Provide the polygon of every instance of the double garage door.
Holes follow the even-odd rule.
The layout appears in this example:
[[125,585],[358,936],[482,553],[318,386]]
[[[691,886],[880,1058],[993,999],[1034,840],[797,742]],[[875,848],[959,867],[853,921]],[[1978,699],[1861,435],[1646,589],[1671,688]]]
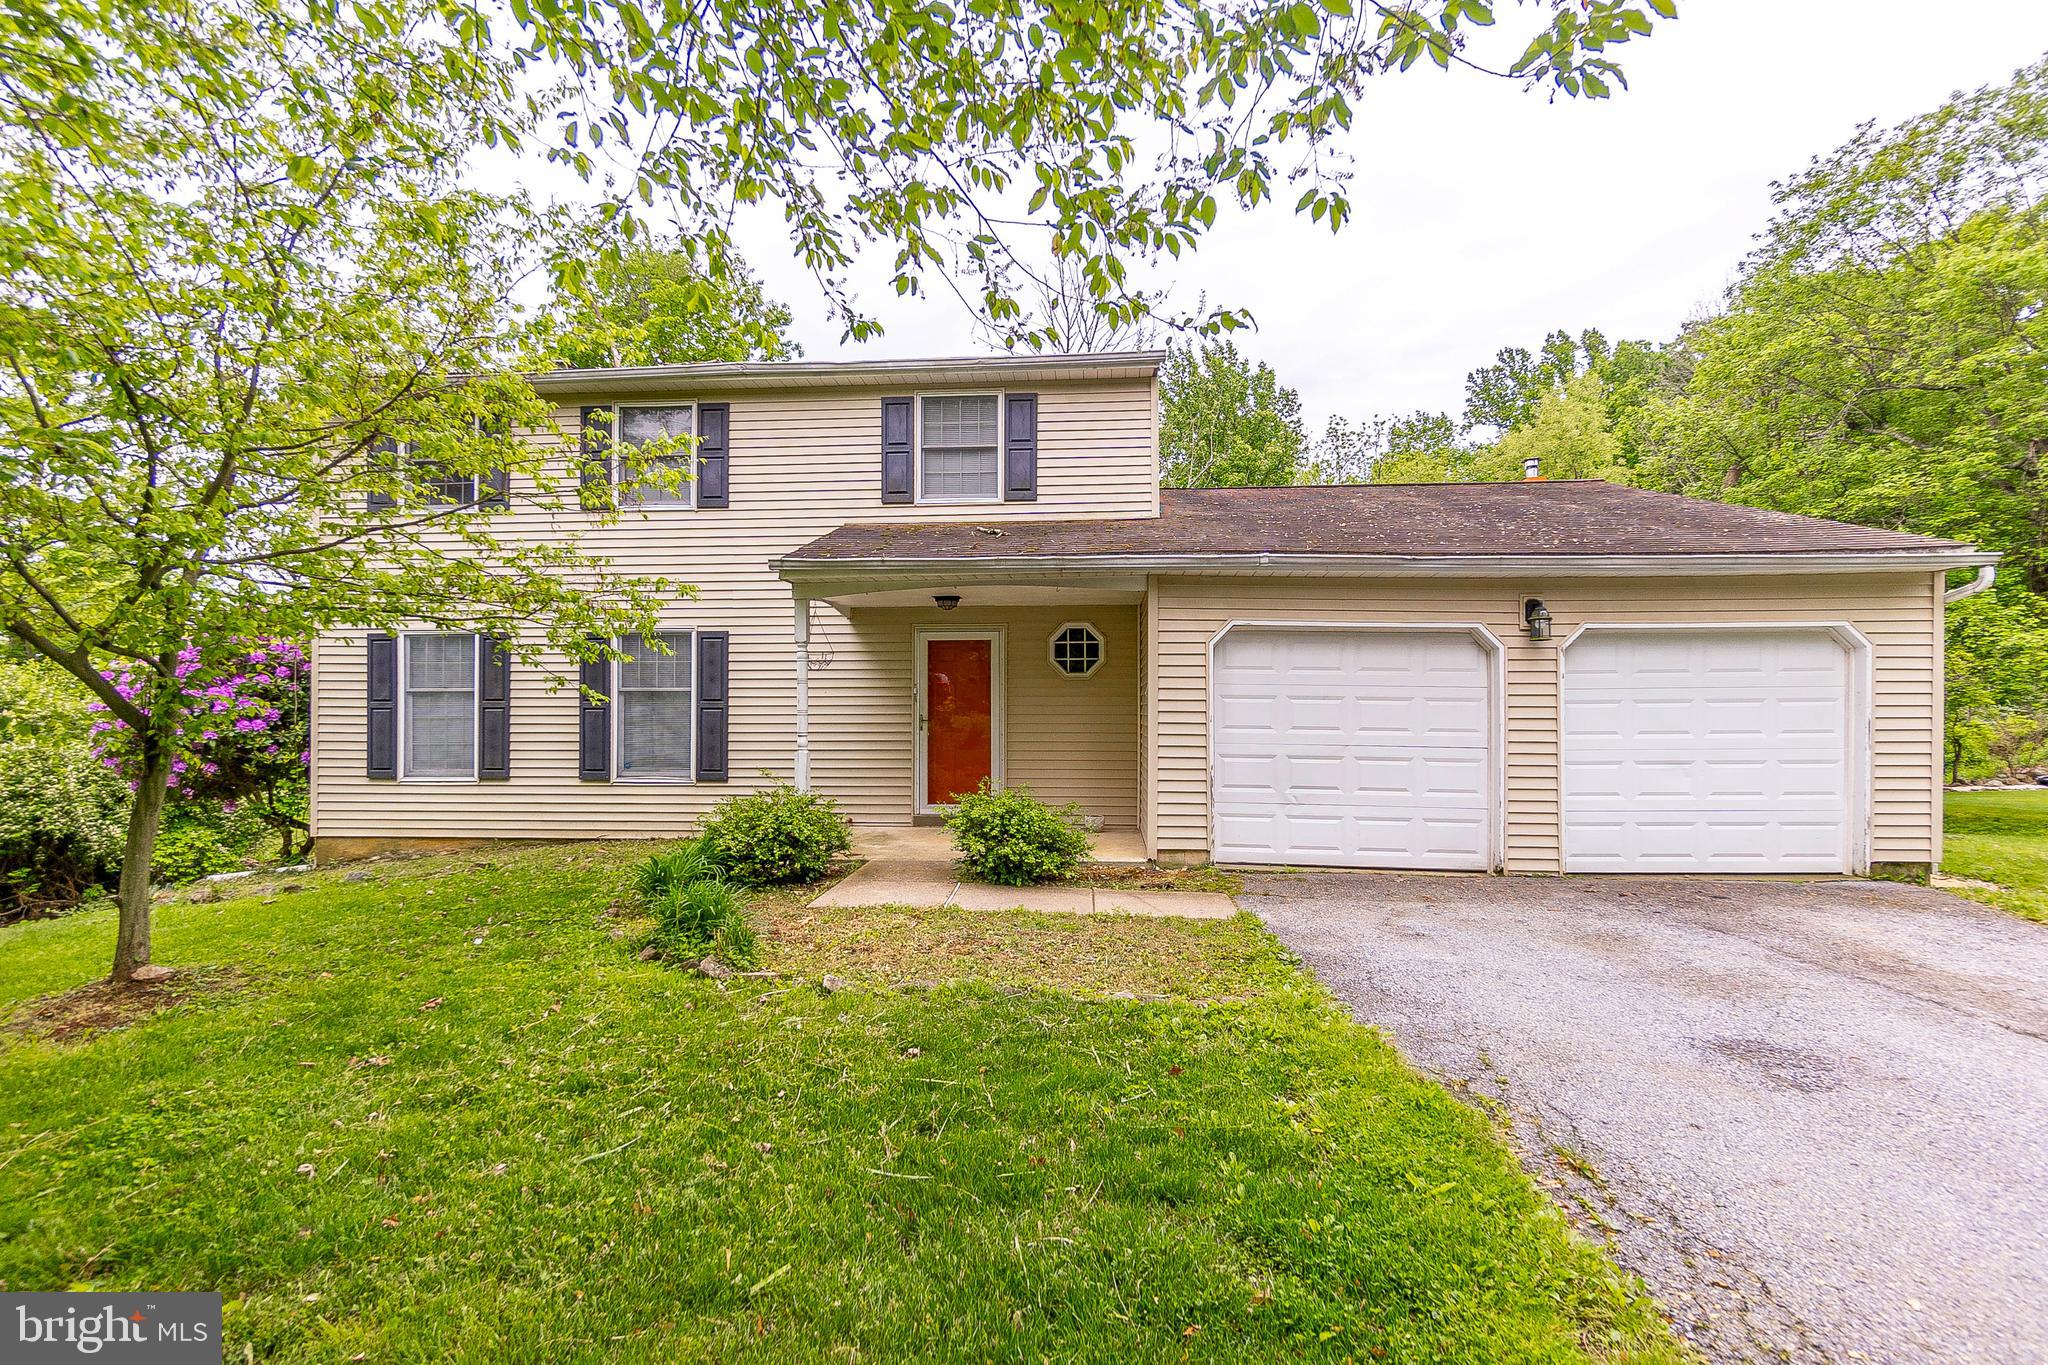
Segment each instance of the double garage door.
[[[1825,629],[1589,631],[1563,652],[1558,719],[1560,805],[1565,870],[1577,872],[1832,872],[1848,870],[1851,857],[1850,672],[1846,649]],[[1466,629],[1236,627],[1216,643],[1213,682],[1213,857],[1223,862],[1483,871],[1499,864],[1498,670],[1492,645]]]

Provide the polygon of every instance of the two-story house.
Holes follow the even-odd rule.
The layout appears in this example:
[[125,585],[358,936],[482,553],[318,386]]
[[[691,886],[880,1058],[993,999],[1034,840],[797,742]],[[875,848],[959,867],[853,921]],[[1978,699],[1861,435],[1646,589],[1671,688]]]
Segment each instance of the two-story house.
[[534,378],[571,436],[596,421],[620,444],[685,429],[701,436],[688,485],[605,526],[568,512],[508,511],[500,535],[576,536],[624,569],[695,585],[662,619],[669,654],[624,640],[629,660],[585,669],[587,689],[550,687],[550,669],[491,663],[468,635],[335,633],[316,642],[312,826],[324,857],[457,840],[680,836],[727,792],[783,780],[832,796],[858,826],[911,825],[986,778],[1079,806],[1163,860],[1508,871],[1849,872],[1939,859],[1943,616],[1947,572],[1994,562],[1967,545],[1587,482],[1162,491],[1158,483],[1158,352],[892,362],[727,364],[555,372]]

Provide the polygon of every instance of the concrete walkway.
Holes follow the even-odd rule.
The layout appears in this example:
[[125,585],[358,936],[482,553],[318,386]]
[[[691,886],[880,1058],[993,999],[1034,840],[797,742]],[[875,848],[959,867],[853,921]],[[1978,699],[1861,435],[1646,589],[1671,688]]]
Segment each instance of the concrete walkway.
[[1065,885],[1012,888],[961,880],[955,873],[950,844],[941,830],[905,829],[861,833],[855,847],[869,862],[810,902],[813,907],[857,907],[891,905],[930,907],[951,905],[980,910],[1020,909],[1048,913],[1104,913],[1213,919],[1227,918],[1237,913],[1233,898],[1221,893],[1157,891]]

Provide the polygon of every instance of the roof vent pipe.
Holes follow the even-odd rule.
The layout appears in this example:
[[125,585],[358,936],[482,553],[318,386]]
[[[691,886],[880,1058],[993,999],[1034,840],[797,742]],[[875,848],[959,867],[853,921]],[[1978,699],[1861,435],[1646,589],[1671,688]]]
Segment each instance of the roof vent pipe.
[[1532,456],[1524,459],[1523,464],[1523,477],[1525,481],[1541,480],[1543,476],[1541,472],[1541,462],[1539,457]]

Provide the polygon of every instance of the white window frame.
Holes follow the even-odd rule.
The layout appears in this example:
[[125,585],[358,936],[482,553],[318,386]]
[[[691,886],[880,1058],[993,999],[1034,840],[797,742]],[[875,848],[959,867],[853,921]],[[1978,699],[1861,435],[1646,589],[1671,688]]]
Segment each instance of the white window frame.
[[[399,780],[432,784],[477,783],[481,754],[481,719],[480,696],[482,658],[480,636],[472,632],[429,630],[402,631],[398,637],[398,666],[396,712]],[[410,771],[410,689],[409,682],[411,641],[415,639],[468,634],[472,644],[473,658],[471,696],[472,763],[469,774],[416,774]]]
[[[421,504],[424,509],[464,507],[478,505],[484,494],[482,480],[472,473],[461,477],[468,484],[468,498],[453,501],[431,500]],[[402,464],[413,467],[412,472],[422,472],[414,456],[416,444],[412,442],[395,441],[395,453]],[[433,481],[422,479],[420,483],[425,484]]]
[[[610,763],[614,783],[633,785],[683,785],[696,783],[695,772],[699,756],[696,728],[700,681],[697,668],[696,627],[657,625],[652,633],[659,635],[681,635],[686,638],[679,652],[687,665],[691,701],[687,734],[688,748],[688,771],[682,775],[660,774],[626,774],[623,755],[626,711],[621,682],[621,660],[613,660],[610,666],[610,694],[612,711]],[[614,637],[614,646],[622,652],[625,636]]]
[[[927,505],[977,505],[1001,503],[1003,499],[1007,390],[934,390],[913,393],[914,422],[913,439],[913,486],[916,503]],[[995,399],[997,413],[994,469],[990,492],[985,496],[932,497],[924,493],[924,402],[930,398],[976,398],[991,397]]]
[[[1086,620],[1074,620],[1061,623],[1047,637],[1047,659],[1056,674],[1067,680],[1080,681],[1094,676],[1107,661],[1109,650],[1107,639],[1099,627]],[[1057,643],[1061,635],[1074,629],[1086,630],[1094,637],[1097,647],[1097,656],[1093,665],[1083,672],[1073,673],[1062,667],[1057,656]]]
[[[701,439],[699,401],[649,401],[612,404],[610,475],[620,508],[646,512],[691,511],[696,510],[697,472],[694,466],[698,448],[695,443]],[[671,409],[686,408],[690,410],[692,443],[685,458],[693,461],[678,489],[683,498],[679,501],[646,502],[629,495],[629,485],[625,476],[623,428],[623,413],[631,409]]]

